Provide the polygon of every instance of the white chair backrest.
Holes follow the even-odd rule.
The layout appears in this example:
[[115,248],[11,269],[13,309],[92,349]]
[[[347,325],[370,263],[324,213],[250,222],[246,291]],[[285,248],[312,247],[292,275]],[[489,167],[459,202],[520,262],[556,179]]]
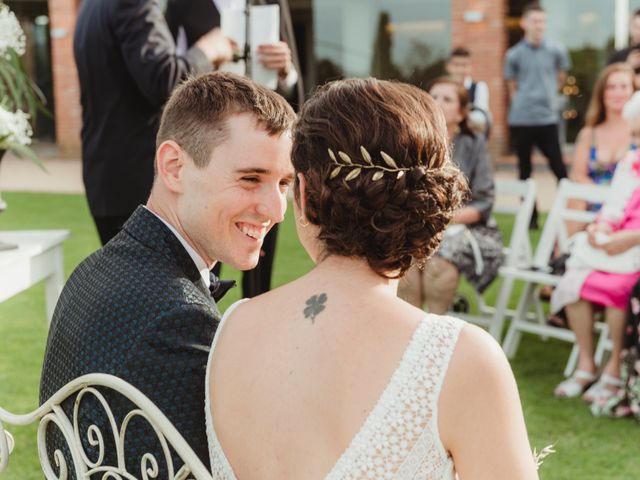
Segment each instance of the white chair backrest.
[[[200,480],[212,480],[211,474],[181,435],[154,403],[137,389],[119,378],[105,374],[88,374],[71,381],[57,392],[39,408],[30,414],[14,415],[0,407],[0,473],[6,468],[13,445],[12,436],[5,432],[3,424],[22,425],[39,422],[37,441],[41,467],[47,479],[66,479],[70,468],[61,450],[56,450],[53,455],[58,465],[58,474],[54,471],[47,454],[47,429],[50,423],[61,432],[70,452],[76,479],[100,478],[139,478],[138,472],[127,472],[124,447],[127,436],[127,428],[132,419],[139,417],[143,419],[153,428],[163,452],[163,459],[156,459],[150,452],[144,455],[140,466],[143,478],[157,478],[159,465],[166,464],[168,478],[175,479],[194,478]],[[109,421],[111,431],[103,432],[94,424],[85,431],[80,430],[78,419],[80,406],[84,397],[93,397],[101,403]],[[134,404],[134,408],[125,416],[120,426],[116,424],[115,418],[107,400],[103,394],[104,390],[95,387],[105,387],[126,398]],[[113,439],[116,450],[117,465],[103,465],[105,442],[106,435]],[[93,460],[89,459],[83,447],[82,438],[89,439],[90,443],[101,451],[100,458]],[[60,405],[68,398],[75,398],[73,417],[69,418]],[[177,472],[174,467],[171,448],[185,463]]]
[[495,185],[496,201],[493,209],[493,213],[515,215],[510,241],[506,251],[505,265],[511,266],[520,265],[530,265],[532,258],[532,250],[529,235],[529,227],[535,203],[536,193],[536,185],[532,178],[525,181],[515,180],[496,180]]
[[585,184],[573,182],[564,178],[560,183],[552,208],[546,220],[535,255],[533,263],[535,267],[542,269],[548,268],[548,264],[553,255],[556,244],[561,252],[567,252],[569,238],[566,226],[566,221],[589,223],[595,219],[597,212],[574,209],[569,205],[569,200],[573,199],[585,201],[591,203],[604,203],[610,191],[610,187],[603,185]]

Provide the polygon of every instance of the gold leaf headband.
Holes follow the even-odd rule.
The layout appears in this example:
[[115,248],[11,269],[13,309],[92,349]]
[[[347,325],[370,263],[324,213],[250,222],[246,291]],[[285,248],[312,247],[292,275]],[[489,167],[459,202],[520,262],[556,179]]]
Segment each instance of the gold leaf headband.
[[362,146],[360,146],[361,155],[364,162],[363,164],[354,163],[350,157],[345,153],[339,150],[337,158],[332,149],[328,149],[328,154],[332,161],[336,166],[330,173],[329,178],[334,179],[339,175],[342,169],[351,169],[349,173],[345,176],[345,181],[349,181],[358,177],[363,169],[371,169],[376,170],[372,177],[372,181],[377,181],[384,177],[385,173],[396,173],[396,179],[400,179],[411,168],[399,167],[393,158],[383,151],[380,151],[380,155],[386,166],[374,164],[371,156],[367,150]]

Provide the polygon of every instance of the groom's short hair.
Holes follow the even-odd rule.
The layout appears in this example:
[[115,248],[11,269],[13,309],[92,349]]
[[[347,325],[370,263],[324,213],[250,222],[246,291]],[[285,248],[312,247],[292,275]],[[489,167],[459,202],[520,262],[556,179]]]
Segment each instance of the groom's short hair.
[[226,121],[233,114],[251,113],[255,115],[258,125],[272,135],[279,135],[290,129],[295,118],[295,112],[282,96],[243,77],[225,72],[215,72],[188,79],[175,89],[164,108],[156,141],[156,149],[163,141],[172,140],[179,144],[191,157],[197,167],[204,167],[208,164],[212,150],[226,139],[228,131]]

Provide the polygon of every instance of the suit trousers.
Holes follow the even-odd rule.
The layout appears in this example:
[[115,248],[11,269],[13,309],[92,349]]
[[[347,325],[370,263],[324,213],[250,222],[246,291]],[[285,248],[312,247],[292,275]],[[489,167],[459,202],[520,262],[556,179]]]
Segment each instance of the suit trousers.
[[542,153],[548,160],[549,166],[558,180],[567,177],[567,171],[563,161],[558,135],[558,124],[549,124],[551,125],[531,126],[511,126],[512,140],[518,157],[519,175],[520,180],[525,180],[529,178],[532,170],[531,159],[532,149],[534,145],[538,147]]

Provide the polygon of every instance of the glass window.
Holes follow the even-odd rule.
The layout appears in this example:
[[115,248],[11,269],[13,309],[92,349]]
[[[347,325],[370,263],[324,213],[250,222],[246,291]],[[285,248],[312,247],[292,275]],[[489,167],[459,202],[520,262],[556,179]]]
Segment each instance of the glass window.
[[612,49],[614,41],[615,16],[614,1],[582,0],[578,2],[570,0],[545,0],[541,2],[547,13],[547,32],[549,38],[563,45],[568,49],[573,65],[569,73],[566,84],[562,90],[563,96],[563,117],[566,122],[566,139],[570,142],[574,141],[578,131],[584,125],[584,117],[595,81],[601,69],[605,66],[608,55]]
[[296,32],[299,39],[303,69],[307,82],[307,90],[311,90],[314,86],[335,78],[373,76],[386,79],[398,79],[420,85],[442,73],[445,60],[451,48],[451,0],[292,0],[291,6]]

